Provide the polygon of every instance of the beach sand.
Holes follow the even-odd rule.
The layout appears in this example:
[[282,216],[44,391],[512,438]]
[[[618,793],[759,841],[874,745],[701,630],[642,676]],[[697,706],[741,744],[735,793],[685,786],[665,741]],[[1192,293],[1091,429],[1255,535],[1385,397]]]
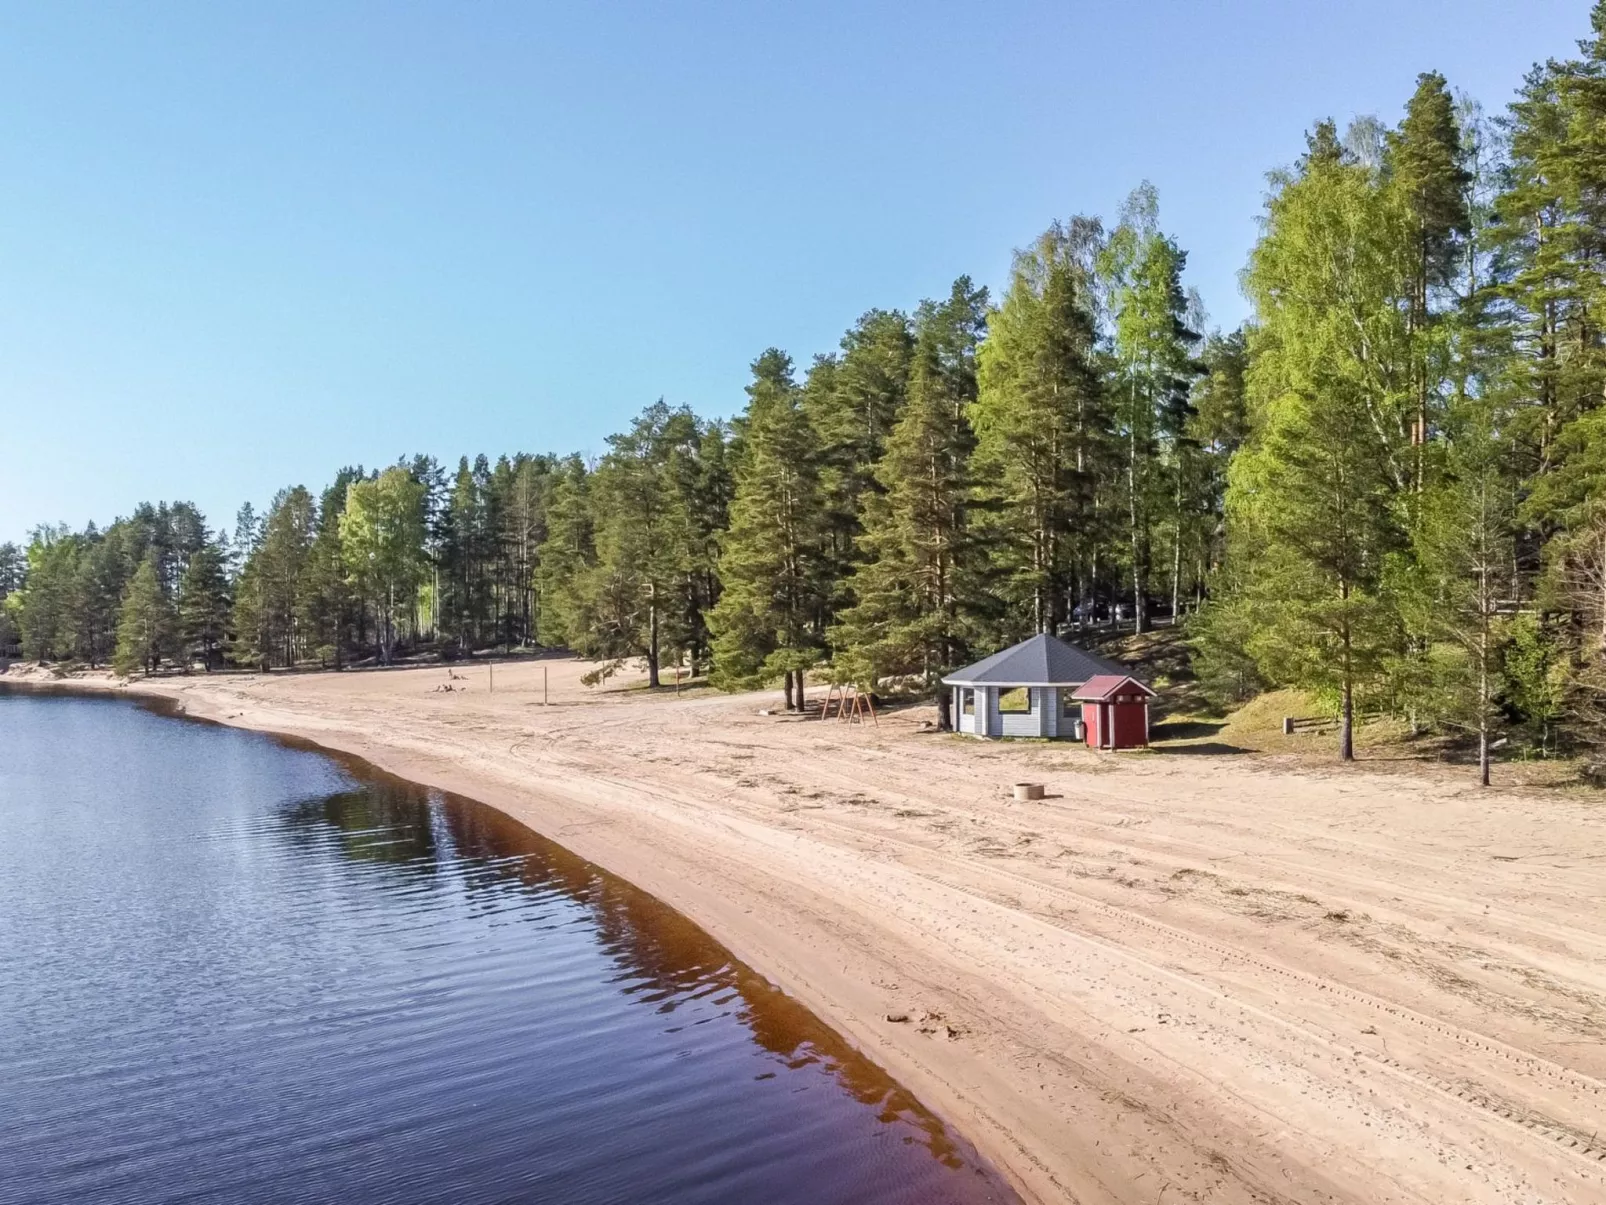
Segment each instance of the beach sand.
[[[1033,1202],[1470,1202],[1606,1202],[1606,1067],[1606,803],[1585,793],[1478,791],[1466,770],[1388,773],[1223,754],[1097,754],[1071,745],[986,743],[918,730],[930,708],[883,715],[879,727],[758,714],[781,695],[691,696],[582,685],[583,662],[550,660],[496,664],[446,667],[332,674],[191,676],[141,684],[199,717],[296,736],[359,755],[398,775],[488,802],[677,908],[843,1033],[967,1136]],[[1017,804],[1009,789],[1019,779],[1046,783],[1048,799]]]

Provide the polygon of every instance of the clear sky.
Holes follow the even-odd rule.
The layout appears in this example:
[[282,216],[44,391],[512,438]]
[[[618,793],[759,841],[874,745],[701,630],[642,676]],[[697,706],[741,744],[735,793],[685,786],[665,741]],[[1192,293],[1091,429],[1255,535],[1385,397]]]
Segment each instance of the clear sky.
[[1589,0],[1063,0],[1059,3],[403,3],[0,3],[0,541],[45,521],[106,521],[144,499],[193,499],[221,526],[244,499],[262,505],[283,484],[322,485],[342,463],[384,464],[407,452],[600,451],[605,436],[658,396],[716,416],[739,410],[749,362],[769,344],[786,348],[802,367],[870,306],[909,307],[964,272],[996,289],[1017,247],[1058,216],[1112,213],[1141,179],[1159,187],[1162,223],[1190,252],[1189,277],[1220,326],[1246,315],[1235,281],[1255,232],[1267,169],[1293,161],[1314,118],[1372,113],[1393,123],[1420,70],[1436,69],[1495,111],[1535,60],[1569,55],[1587,26]]

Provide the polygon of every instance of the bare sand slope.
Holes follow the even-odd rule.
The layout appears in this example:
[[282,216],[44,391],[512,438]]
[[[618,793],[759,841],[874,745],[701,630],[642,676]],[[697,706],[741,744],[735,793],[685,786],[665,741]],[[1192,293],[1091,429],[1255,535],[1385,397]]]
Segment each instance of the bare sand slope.
[[[757,715],[779,695],[687,698],[582,688],[578,662],[500,665],[493,695],[482,663],[444,694],[445,669],[159,683],[194,714],[297,735],[359,754],[394,772],[491,802],[676,906],[839,1028],[975,1141],[1033,1200],[1093,1202],[1606,1202],[1606,806],[1575,795],[1480,793],[1460,777],[1312,771],[1234,756],[1100,755],[1066,746],[988,744],[915,730],[921,713],[884,718],[879,729]],[[1008,786],[1023,777],[1048,783],[1049,800],[1015,804]],[[553,706],[540,704],[545,669]]]

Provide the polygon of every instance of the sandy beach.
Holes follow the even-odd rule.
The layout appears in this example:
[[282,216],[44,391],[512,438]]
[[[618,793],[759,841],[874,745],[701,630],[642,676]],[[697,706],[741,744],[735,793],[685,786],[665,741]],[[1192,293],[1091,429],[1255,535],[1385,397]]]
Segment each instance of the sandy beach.
[[[584,663],[552,659],[499,664],[443,667],[353,673],[165,678],[139,688],[176,699],[189,715],[298,737],[361,756],[393,773],[490,803],[674,906],[825,1019],[963,1132],[1032,1201],[1163,1205],[1182,1202],[1606,1202],[1606,930],[1606,808],[1597,797],[1556,791],[1479,792],[1464,772],[1315,769],[1268,757],[1197,754],[1098,755],[1070,745],[987,743],[919,730],[930,708],[884,715],[878,727],[759,714],[781,695],[687,696],[580,684]],[[1044,802],[1015,803],[1009,786],[1022,778],[1047,784]]]

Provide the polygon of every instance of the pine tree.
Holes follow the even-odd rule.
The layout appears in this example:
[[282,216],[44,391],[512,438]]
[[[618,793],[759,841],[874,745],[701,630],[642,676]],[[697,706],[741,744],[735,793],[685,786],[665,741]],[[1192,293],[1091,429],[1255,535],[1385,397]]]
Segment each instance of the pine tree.
[[343,668],[345,647],[349,637],[354,606],[341,544],[340,525],[349,486],[364,477],[360,469],[347,468],[340,471],[331,485],[323,491],[317,510],[317,522],[300,579],[296,609],[296,622],[310,653],[318,658],[321,666]]
[[[129,524],[120,520],[102,534],[90,523],[77,547],[75,571],[70,591],[72,646],[75,657],[93,666],[101,664],[114,655],[120,609],[128,583],[140,561],[131,553]],[[146,542],[144,546],[152,552],[157,552]]]
[[710,615],[716,683],[730,689],[753,689],[776,677],[784,677],[787,708],[802,704],[793,687],[820,655],[827,561],[822,502],[817,465],[818,440],[801,408],[789,357],[772,347],[754,362],[741,438],[742,445],[729,528],[720,549],[719,572],[724,592]]
[[1444,77],[1436,73],[1422,73],[1399,129],[1388,134],[1389,185],[1404,210],[1412,252],[1408,293],[1408,336],[1413,344],[1410,361],[1411,387],[1415,403],[1413,487],[1419,494],[1429,485],[1427,447],[1436,414],[1438,389],[1445,376],[1448,347],[1440,321],[1442,308],[1433,306],[1433,292],[1445,289],[1456,276],[1461,258],[1460,242],[1471,233],[1466,191],[1471,179],[1463,163],[1462,135]]
[[1101,540],[1094,510],[1096,481],[1111,440],[1111,425],[1096,366],[1095,299],[1090,261],[1100,239],[1097,224],[1079,219],[1067,227],[1056,223],[1028,250],[1017,253],[1005,299],[988,317],[989,336],[978,352],[979,396],[972,415],[977,437],[975,478],[980,512],[1005,601],[1029,614],[1034,631],[1053,631],[1064,617],[1067,598],[1078,578],[1090,593]]
[[875,309],[865,313],[841,339],[838,355],[818,359],[808,375],[800,398],[803,409],[818,438],[820,487],[826,518],[832,607],[844,601],[840,589],[860,556],[858,542],[863,529],[863,512],[880,489],[874,469],[905,403],[914,341],[908,316],[900,312]]
[[1509,456],[1500,415],[1493,403],[1469,397],[1447,418],[1446,451],[1441,477],[1427,488],[1413,532],[1408,567],[1398,574],[1397,592],[1408,631],[1424,640],[1436,719],[1477,735],[1481,785],[1490,785],[1490,739],[1503,722],[1502,700],[1505,650],[1510,640],[1509,608],[1515,592],[1512,580],[1516,523],[1515,495],[1505,474]]
[[1146,632],[1156,526],[1163,513],[1172,528],[1171,589],[1174,616],[1180,590],[1184,491],[1191,469],[1187,431],[1191,382],[1201,372],[1191,353],[1200,336],[1189,328],[1186,316],[1188,304],[1180,279],[1187,256],[1158,229],[1157,199],[1151,186],[1144,185],[1129,199],[1123,220],[1100,259],[1111,288],[1114,317],[1114,346],[1119,372],[1109,389],[1114,401],[1118,439],[1124,447],[1124,506],[1136,632]]
[[671,651],[677,663],[693,638],[685,621],[684,599],[695,553],[690,496],[682,490],[692,485],[674,470],[683,458],[695,456],[702,439],[696,420],[688,408],[672,410],[662,400],[644,411],[629,432],[609,438],[610,448],[589,481],[595,557],[584,571],[571,575],[566,584],[569,643],[583,656],[609,659],[601,675],[605,677],[624,658],[641,655],[647,663],[649,686],[658,687],[663,652]]
[[21,607],[21,592],[25,587],[27,563],[25,551],[13,542],[0,543],[0,661],[7,660],[20,651],[20,626],[18,619]]
[[521,454],[509,460],[505,458],[498,463],[497,476],[504,504],[500,509],[502,520],[500,540],[505,570],[504,579],[510,602],[510,633],[516,633],[516,643],[527,646],[536,640],[537,618],[536,578],[539,548],[547,532],[547,505],[555,459],[549,456],[529,456]]
[[208,539],[189,559],[180,581],[177,608],[178,629],[185,668],[198,657],[207,673],[216,667],[227,637],[230,602],[222,549]]
[[315,529],[316,507],[310,492],[302,485],[279,491],[261,525],[260,537],[252,559],[256,569],[258,597],[272,660],[292,668],[304,650],[304,636],[296,621],[305,586],[308,557]]
[[583,460],[578,455],[565,458],[556,468],[547,507],[547,534],[538,551],[537,584],[540,640],[547,645],[565,646],[583,639],[589,620],[582,606],[584,600],[571,589],[571,584],[596,563],[593,513],[590,502],[590,475]]
[[1565,617],[1562,673],[1569,730],[1576,740],[1599,747],[1606,746],[1606,408],[1597,409],[1572,421],[1556,440],[1556,469],[1539,477],[1523,507],[1523,516],[1533,526],[1553,532],[1545,548],[1543,601],[1555,612]]
[[1224,336],[1218,334],[1207,339],[1201,354],[1202,376],[1196,381],[1185,434],[1199,454],[1185,509],[1189,517],[1187,551],[1195,563],[1194,582],[1201,601],[1207,583],[1220,568],[1225,549],[1226,532],[1223,505],[1229,465],[1249,433],[1246,395],[1249,360],[1246,332],[1241,328]]
[[[975,565],[977,548],[967,526],[972,446],[969,412],[976,395],[974,355],[985,317],[985,293],[961,277],[944,302],[921,305],[907,402],[874,472],[883,493],[872,494],[865,508],[864,560],[848,583],[853,602],[830,634],[836,662],[860,680],[872,684],[883,675],[916,675],[927,690],[934,687],[943,672],[954,667],[966,651],[981,587]],[[938,689],[939,727],[950,728],[946,693]]]
[[272,628],[269,620],[270,608],[265,604],[261,563],[254,558],[249,558],[232,583],[233,603],[230,620],[230,637],[226,650],[229,660],[238,666],[254,668],[264,673],[271,671],[274,646]]
[[153,672],[169,650],[173,626],[171,604],[163,588],[159,573],[159,555],[153,550],[140,563],[130,582],[119,613],[114,668],[121,675],[128,676],[138,671]]

